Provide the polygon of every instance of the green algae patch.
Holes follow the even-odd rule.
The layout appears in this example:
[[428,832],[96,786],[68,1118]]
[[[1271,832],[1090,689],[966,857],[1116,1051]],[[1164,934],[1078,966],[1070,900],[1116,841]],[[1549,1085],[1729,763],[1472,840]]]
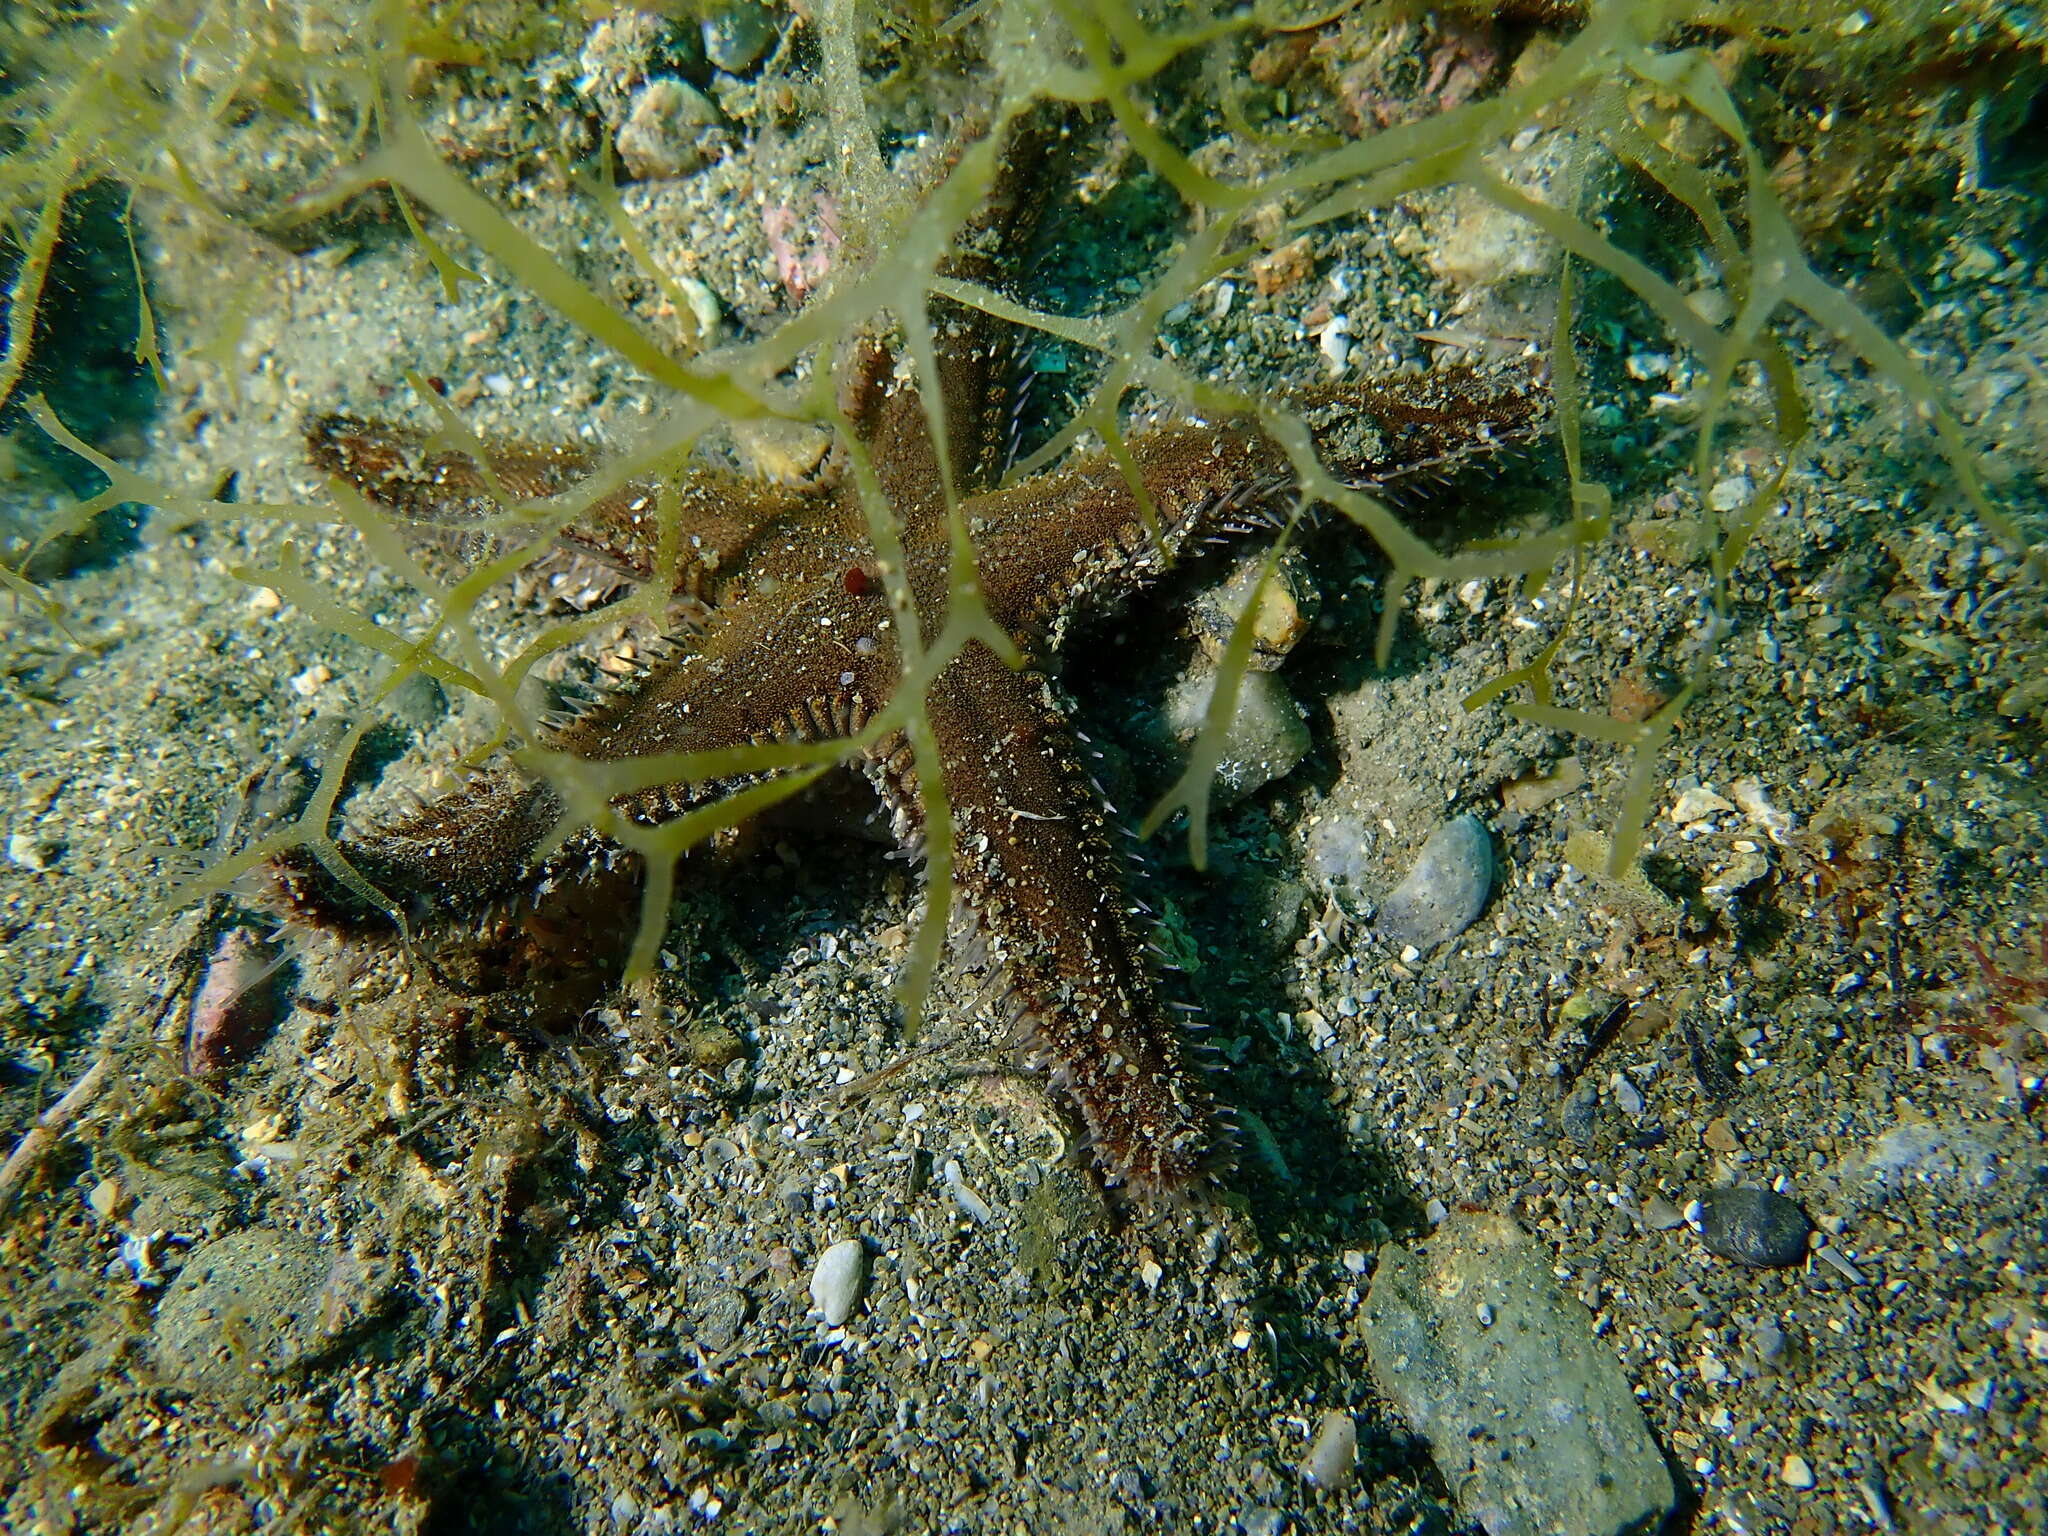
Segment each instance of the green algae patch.
[[[1972,515],[2017,550],[2026,534],[1992,499],[1961,425],[1936,382],[1865,312],[1815,270],[1738,100],[1706,49],[1673,45],[1697,25],[1738,30],[1738,7],[1603,3],[1502,88],[1340,143],[1311,134],[1264,133],[1253,169],[1235,176],[1181,146],[1176,125],[1196,81],[1229,78],[1233,61],[1293,20],[1251,11],[1171,16],[1125,3],[973,6],[946,25],[949,53],[979,61],[977,132],[930,183],[913,187],[885,165],[877,114],[891,87],[880,20],[847,0],[816,12],[817,72],[798,83],[833,124],[841,153],[832,168],[845,258],[803,308],[749,343],[713,352],[669,347],[518,223],[423,130],[415,92],[439,68],[488,64],[490,43],[456,48],[443,18],[396,2],[318,14],[346,21],[347,48],[316,64],[264,27],[234,36],[167,0],[111,9],[74,82],[27,104],[45,148],[13,160],[0,188],[26,236],[0,368],[0,397],[23,376],[61,211],[86,180],[118,166],[136,192],[233,227],[238,217],[192,175],[194,127],[234,102],[323,122],[321,172],[280,215],[301,222],[384,197],[452,301],[478,273],[545,305],[669,401],[629,455],[569,493],[527,505],[507,496],[490,527],[504,551],[451,585],[431,579],[381,512],[336,486],[327,506],[237,505],[152,484],[86,444],[44,407],[36,417],[53,439],[109,476],[109,490],[57,520],[61,533],[124,501],[156,508],[155,536],[200,519],[343,523],[435,611],[424,627],[405,635],[350,607],[296,556],[242,571],[384,658],[364,696],[382,702],[417,674],[488,701],[516,761],[551,787],[567,809],[553,842],[593,828],[644,856],[648,870],[631,973],[646,973],[667,920],[673,861],[899,731],[920,765],[930,894],[904,985],[914,1015],[930,982],[951,904],[952,828],[922,702],[934,679],[971,644],[1017,659],[983,600],[952,465],[939,465],[953,551],[948,623],[927,634],[898,571],[898,516],[857,442],[847,452],[903,638],[904,681],[892,705],[844,741],[594,764],[549,749],[518,688],[535,663],[592,631],[588,616],[548,627],[506,664],[491,659],[472,622],[477,605],[547,557],[556,534],[632,475],[678,466],[710,435],[735,423],[787,422],[851,434],[829,386],[829,359],[853,338],[877,331],[899,336],[937,442],[947,441],[932,304],[962,304],[1098,358],[1100,368],[1063,429],[1012,473],[1026,475],[1085,439],[1103,444],[1143,504],[1147,494],[1125,442],[1130,411],[1146,400],[1208,415],[1251,414],[1286,453],[1306,506],[1325,503],[1366,533],[1389,563],[1377,653],[1387,659],[1409,591],[1502,576],[1533,592],[1563,578],[1571,595],[1546,645],[1467,700],[1633,754],[1610,840],[1611,871],[1629,865],[1646,823],[1660,753],[1711,678],[1713,657],[1733,630],[1743,555],[1807,444],[1811,419],[1782,337],[1791,325],[1816,325],[1859,354],[1929,428]],[[1197,376],[1161,341],[1167,318],[1303,234],[1453,187],[1527,223],[1567,254],[1549,366],[1570,491],[1555,526],[1446,551],[1372,488],[1344,483],[1319,457],[1309,423],[1291,402]],[[1586,548],[1612,536],[1612,492],[1587,474],[1574,335],[1576,269],[1599,272],[1643,303],[1702,370],[1693,422],[1693,472],[1706,508],[1738,397],[1771,422],[1776,458],[1741,505],[1698,518],[1714,613],[1679,668],[1684,684],[1650,719],[1630,726],[1555,702],[1550,673],[1568,628],[1600,620],[1582,609],[1576,574]],[[1073,103],[1114,124],[1134,161],[1179,199],[1188,232],[1128,303],[1085,318],[1048,313],[941,266],[967,233],[1007,125],[1045,101]],[[1253,650],[1248,619],[1231,634],[1188,769],[1144,819],[1149,832],[1184,816],[1194,862],[1205,857],[1210,781]],[[365,900],[395,915],[396,903],[346,867],[330,835],[339,769],[297,824],[210,871],[186,893],[217,889],[283,849],[301,846]],[[1694,227],[1653,250],[1624,245],[1583,190],[1619,169],[1657,187]],[[611,807],[622,794],[727,775],[760,778],[737,796],[656,828],[628,826]],[[1575,168],[1561,196],[1538,197],[1499,168],[1517,136],[1569,124]],[[1699,251],[1712,264],[1724,315],[1712,321],[1664,264]],[[475,441],[460,412],[418,382],[450,439]],[[152,349],[146,288],[138,320],[136,356],[177,375]],[[664,594],[643,589],[623,611],[658,618]],[[1297,534],[1289,518],[1268,550],[1262,581]],[[672,498],[654,512],[670,548],[680,535]],[[598,207],[626,235],[616,195],[599,191]],[[653,254],[624,240],[636,267],[662,271]],[[224,358],[235,351],[233,314],[223,314]]]

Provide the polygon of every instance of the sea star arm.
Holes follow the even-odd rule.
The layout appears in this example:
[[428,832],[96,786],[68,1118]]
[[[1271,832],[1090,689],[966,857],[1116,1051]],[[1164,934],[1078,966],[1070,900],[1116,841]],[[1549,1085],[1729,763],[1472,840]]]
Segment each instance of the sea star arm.
[[[969,647],[935,683],[925,701],[955,825],[955,877],[993,953],[1007,969],[1020,1042],[1076,1105],[1107,1175],[1157,1193],[1185,1187],[1215,1167],[1227,1147],[1205,1071],[1190,1061],[1180,1030],[1157,993],[1102,801],[1041,677],[1011,669],[979,645]],[[913,776],[899,753],[883,776],[883,793],[912,825],[921,814]]]
[[[417,430],[357,416],[325,415],[309,421],[306,434],[312,462],[395,514],[415,532],[432,532],[467,541],[512,507],[561,495],[588,479],[600,467],[595,456],[581,449],[496,441],[485,444],[486,465],[461,450],[442,447]],[[810,499],[803,490],[692,465],[673,480],[679,538],[671,585],[678,594],[710,604],[720,599],[720,575],[778,523],[803,509]],[[660,540],[661,482],[634,479],[599,496],[556,540],[559,549],[627,582],[651,580]]]
[[[633,687],[616,690],[545,739],[550,749],[592,762],[617,762],[660,755],[711,751],[777,740],[814,740],[855,735],[894,688],[898,665],[880,597],[841,593],[775,606],[743,603],[720,611],[694,651],[661,662]],[[550,785],[511,767],[482,772],[463,787],[381,827],[339,841],[341,855],[373,888],[444,918],[472,913],[611,855],[595,835],[579,832],[551,855],[541,855],[560,831],[566,808]],[[273,882],[282,905],[298,917],[322,926],[353,930],[375,925],[376,912],[301,847],[273,861]],[[653,782],[611,802],[619,815],[645,826],[667,821],[752,781],[748,776]]]
[[[1254,422],[1239,418],[1212,424],[1180,424],[1137,434],[1128,446],[1157,515],[1156,539],[1122,470],[1104,454],[1086,455],[1057,470],[969,501],[966,507],[993,616],[1035,655],[1056,644],[1063,624],[1115,604],[1157,577],[1182,550],[1270,522],[1299,483],[1290,459]],[[1442,475],[1531,435],[1546,416],[1545,396],[1526,371],[1493,376],[1459,368],[1396,383],[1325,388],[1296,398],[1295,408],[1309,427],[1319,458],[1332,474],[1354,485],[1386,491],[1418,478]]]

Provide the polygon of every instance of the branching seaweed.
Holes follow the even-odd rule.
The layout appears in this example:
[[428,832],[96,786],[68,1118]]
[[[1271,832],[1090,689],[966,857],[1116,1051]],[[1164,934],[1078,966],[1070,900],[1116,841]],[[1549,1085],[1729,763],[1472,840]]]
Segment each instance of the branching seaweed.
[[[1930,426],[1969,510],[2003,542],[2023,550],[2022,530],[1991,500],[1957,417],[1926,370],[1809,262],[1736,102],[1704,53],[1668,42],[1694,9],[1679,1],[1607,0],[1534,69],[1494,94],[1348,142],[1265,140],[1270,169],[1237,181],[1209,172],[1173,141],[1161,103],[1190,65],[1226,59],[1265,23],[1256,10],[1157,19],[1133,0],[986,0],[945,24],[953,47],[978,38],[987,74],[978,136],[918,195],[886,165],[866,94],[861,8],[851,0],[816,7],[820,91],[842,149],[835,173],[848,253],[829,287],[769,334],[720,354],[677,355],[571,271],[448,162],[423,129],[408,90],[416,60],[435,58],[440,33],[416,25],[402,0],[380,0],[351,57],[322,66],[325,89],[360,106],[360,150],[302,203],[323,210],[384,189],[451,296],[472,273],[449,250],[451,237],[672,398],[633,452],[572,492],[530,504],[507,498],[487,527],[508,551],[447,586],[420,569],[385,516],[340,486],[329,506],[234,505],[177,493],[106,459],[39,409],[46,432],[109,476],[110,490],[61,519],[59,532],[122,500],[154,506],[157,532],[200,520],[345,521],[383,564],[429,601],[432,618],[405,636],[336,598],[288,548],[273,567],[237,569],[384,656],[378,703],[418,673],[489,701],[500,743],[565,806],[556,842],[589,827],[642,856],[646,875],[630,973],[650,970],[666,929],[676,859],[899,731],[917,754],[930,894],[903,988],[914,1019],[936,966],[952,895],[952,825],[922,700],[933,680],[974,641],[1015,658],[977,593],[974,546],[942,455],[954,569],[946,625],[921,630],[900,562],[896,513],[850,433],[843,432],[903,644],[905,685],[858,734],[845,740],[595,763],[549,749],[518,688],[535,664],[591,632],[590,615],[549,626],[500,666],[472,623],[484,594],[544,558],[555,535],[621,483],[678,469],[705,436],[726,423],[779,421],[845,428],[825,361],[862,330],[893,330],[918,378],[934,441],[947,442],[930,305],[949,300],[1101,356],[1102,370],[1068,425],[1015,470],[1031,474],[1090,435],[1105,445],[1142,501],[1145,492],[1123,440],[1127,411],[1141,396],[1203,414],[1253,414],[1292,463],[1303,501],[1331,506],[1370,536],[1391,564],[1378,651],[1386,659],[1406,592],[1419,582],[1510,575],[1534,592],[1565,568],[1572,592],[1560,626],[1583,621],[1577,572],[1610,529],[1609,492],[1586,477],[1572,322],[1575,267],[1599,269],[1633,293],[1705,367],[1693,464],[1704,506],[1739,380],[1759,369],[1779,450],[1774,470],[1745,505],[1725,516],[1703,511],[1712,582],[1708,638],[1678,694],[1639,726],[1556,704],[1550,680],[1563,629],[1531,660],[1470,695],[1472,709],[1521,693],[1512,714],[1633,753],[1611,848],[1616,870],[1638,849],[1662,746],[1708,678],[1713,647],[1732,625],[1740,560],[1807,441],[1809,417],[1783,335],[1800,316],[1854,349]],[[1193,377],[1158,343],[1164,316],[1212,283],[1313,228],[1456,186],[1528,221],[1568,253],[1552,372],[1572,494],[1551,530],[1444,553],[1381,499],[1339,479],[1318,458],[1307,422],[1283,402]],[[1122,310],[1080,319],[1050,314],[940,269],[985,188],[1004,125],[1046,99],[1103,113],[1188,210],[1189,234],[1152,282]],[[100,99],[87,78],[45,109],[50,148],[17,161],[0,184],[9,206],[33,215],[10,305],[0,397],[20,378],[57,218],[80,178],[118,161],[147,194],[208,206],[177,158],[162,112],[123,83]],[[1573,121],[1578,155],[1639,172],[1688,211],[1728,298],[1728,319],[1712,324],[1648,255],[1624,248],[1583,208],[1542,200],[1504,177],[1499,158],[1525,127]],[[349,752],[376,716],[374,704],[297,823],[203,874],[183,895],[218,889],[283,848],[301,846],[365,900],[398,914],[342,857],[329,831]],[[1189,770],[1151,812],[1149,830],[1185,812],[1194,856],[1203,857],[1208,786],[1251,649],[1248,621],[1232,636]],[[142,82],[179,48],[192,13],[175,0],[137,0],[106,33],[104,78]],[[756,780],[745,790],[654,828],[629,823],[613,803],[634,790],[737,775]],[[1740,172],[1726,185],[1643,126],[1648,107],[1712,132]],[[651,584],[611,610],[659,621],[665,596]],[[469,430],[421,381],[419,391],[455,442]],[[673,548],[680,514],[672,496],[656,508],[661,535]],[[636,266],[661,274],[658,259],[626,238]],[[247,54],[231,79],[276,64]],[[792,387],[784,375],[808,358],[811,381]],[[624,238],[617,201],[595,194]],[[1265,561],[1270,576],[1293,524]]]

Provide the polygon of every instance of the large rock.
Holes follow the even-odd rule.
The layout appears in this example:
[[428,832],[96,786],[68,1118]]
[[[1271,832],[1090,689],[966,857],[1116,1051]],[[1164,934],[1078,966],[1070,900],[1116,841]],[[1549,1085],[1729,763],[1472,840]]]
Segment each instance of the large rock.
[[1508,1219],[1488,1213],[1456,1213],[1415,1250],[1391,1244],[1382,1249],[1362,1319],[1371,1366],[1379,1388],[1432,1447],[1433,1457],[1464,1514],[1494,1536],[1618,1536],[1655,1530],[1676,1501],[1674,1484],[1615,1358],[1592,1336],[1590,1316],[1552,1280],[1549,1255]]

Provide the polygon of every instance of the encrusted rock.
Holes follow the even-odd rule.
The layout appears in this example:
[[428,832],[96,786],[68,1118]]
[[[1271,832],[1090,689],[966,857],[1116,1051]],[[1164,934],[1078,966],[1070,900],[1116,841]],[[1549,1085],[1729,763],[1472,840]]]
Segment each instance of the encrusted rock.
[[651,80],[633,96],[630,112],[616,134],[616,146],[626,172],[636,180],[679,176],[698,167],[709,158],[707,137],[720,121],[716,106],[687,83],[672,77],[662,77]]
[[1594,1337],[1586,1310],[1562,1292],[1550,1272],[1550,1256],[1511,1220],[1491,1213],[1454,1212],[1420,1247],[1384,1246],[1361,1320],[1377,1385],[1431,1446],[1433,1457],[1464,1513],[1492,1536],[1610,1536],[1652,1530],[1676,1501],[1671,1477],[1617,1361]]
[[168,1379],[217,1394],[264,1390],[273,1378],[305,1368],[384,1311],[390,1297],[389,1276],[356,1258],[293,1232],[259,1227],[230,1233],[193,1250],[160,1304],[152,1331],[157,1366]]
[[[1320,592],[1305,561],[1295,549],[1283,552],[1271,577],[1259,592],[1258,606],[1253,617],[1253,642],[1249,666],[1259,670],[1276,669],[1313,624],[1320,609]],[[1238,620],[1258,583],[1264,559],[1257,555],[1240,560],[1229,576],[1196,596],[1190,610],[1191,624],[1205,653],[1214,661],[1221,661]]]

